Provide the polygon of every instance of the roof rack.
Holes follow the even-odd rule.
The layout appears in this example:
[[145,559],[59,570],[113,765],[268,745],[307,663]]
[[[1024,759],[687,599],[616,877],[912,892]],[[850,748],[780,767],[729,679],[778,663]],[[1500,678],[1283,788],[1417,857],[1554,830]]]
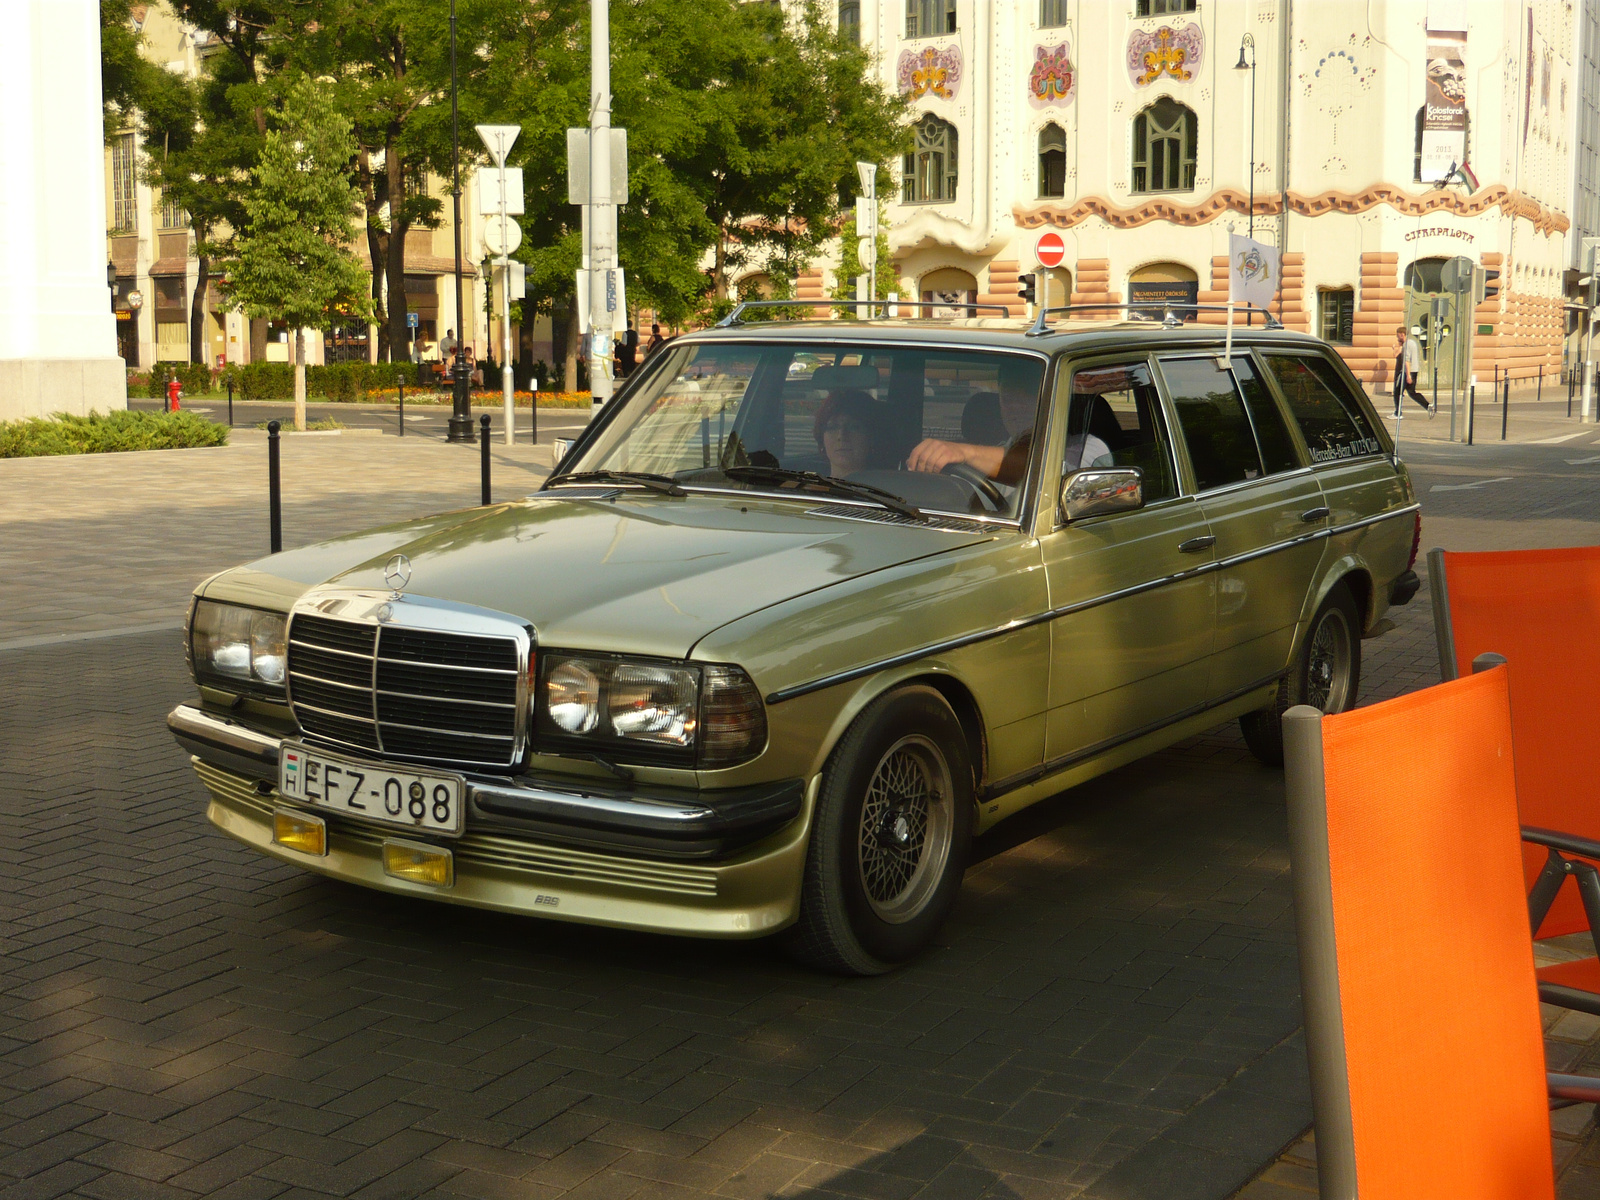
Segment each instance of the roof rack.
[[1155,320],[1155,316],[1147,314],[1159,314],[1164,327],[1179,327],[1185,322],[1177,313],[1226,312],[1232,307],[1245,313],[1247,326],[1255,313],[1265,316],[1265,329],[1282,329],[1282,324],[1268,311],[1247,303],[1235,305],[1204,305],[1193,303],[1137,302],[1124,304],[1079,304],[1039,309],[1036,321],[1028,332],[1028,336],[1038,336],[1049,332],[1047,318],[1053,314],[1093,311],[1126,311],[1138,319]]
[[841,300],[829,299],[823,302],[789,299],[742,301],[727,316],[717,323],[718,328],[742,324],[741,315],[746,309],[767,308],[816,307],[824,303],[830,307],[869,308],[867,319],[872,319],[871,309],[875,307],[950,309],[961,309],[975,314],[978,310],[997,311],[1001,316],[1009,318],[1011,314],[1008,306],[1000,304],[982,304],[966,302],[931,302],[900,300]]

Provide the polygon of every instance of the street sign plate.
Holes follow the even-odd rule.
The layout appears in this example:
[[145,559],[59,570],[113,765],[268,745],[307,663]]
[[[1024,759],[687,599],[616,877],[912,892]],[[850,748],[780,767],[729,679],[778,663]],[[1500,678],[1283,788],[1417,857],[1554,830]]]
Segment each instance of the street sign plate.
[[1450,259],[1441,266],[1440,271],[1441,286],[1448,292],[1463,292],[1471,289],[1472,285],[1474,262],[1465,256],[1457,256]]
[[477,170],[475,180],[479,215],[485,215],[499,212],[501,208],[503,180],[505,211],[510,215],[521,215],[525,212],[522,168],[509,168],[501,169],[484,167]]
[[475,128],[497,166],[503,166],[506,157],[521,131],[520,125],[501,125],[477,124]]
[[1035,256],[1038,264],[1046,268],[1058,268],[1065,259],[1066,249],[1064,240],[1058,232],[1050,231],[1040,236],[1036,245]]
[[406,323],[408,327],[414,329],[419,328],[420,322],[420,314],[415,311],[408,311],[406,315]]
[[522,231],[516,221],[509,216],[503,218],[497,213],[486,218],[483,232],[484,244],[489,252],[496,255],[508,255],[516,250],[522,242]]
[[[568,162],[568,201],[574,205],[586,205],[590,202],[589,189],[589,146],[590,130],[586,128],[569,128],[567,132]],[[611,203],[621,205],[628,204],[627,137],[625,129],[611,128]]]

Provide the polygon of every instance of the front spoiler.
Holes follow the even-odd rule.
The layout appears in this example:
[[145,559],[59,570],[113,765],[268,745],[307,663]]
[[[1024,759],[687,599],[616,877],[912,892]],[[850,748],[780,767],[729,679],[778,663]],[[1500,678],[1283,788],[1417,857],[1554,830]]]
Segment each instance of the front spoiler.
[[802,820],[730,858],[713,863],[670,862],[542,843],[496,830],[469,828],[462,837],[429,843],[453,856],[452,880],[446,885],[429,885],[388,874],[382,846],[391,839],[378,827],[329,816],[325,854],[305,853],[274,841],[274,812],[287,806],[269,783],[224,770],[196,757],[191,762],[211,797],[207,818],[225,833],[256,850],[304,870],[373,889],[426,900],[544,918],[690,936],[739,939],[772,934],[795,920],[806,856],[807,822]]
[[[469,828],[525,835],[541,840],[680,860],[711,859],[726,856],[785,827],[802,812],[805,785],[799,780],[784,780],[741,788],[708,791],[660,786],[611,786],[584,781],[502,777],[466,774]],[[169,714],[168,725],[182,748],[203,761],[234,773],[276,785],[281,738],[271,732],[189,705],[180,705]]]

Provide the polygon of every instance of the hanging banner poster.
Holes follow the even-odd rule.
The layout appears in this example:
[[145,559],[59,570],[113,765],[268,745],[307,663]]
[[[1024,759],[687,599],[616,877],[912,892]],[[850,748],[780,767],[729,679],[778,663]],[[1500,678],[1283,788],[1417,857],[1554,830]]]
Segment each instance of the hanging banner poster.
[[1458,166],[1466,162],[1466,74],[1463,60],[1464,44],[1458,41],[1429,40],[1427,59],[1420,170],[1422,181],[1429,184],[1441,181],[1454,164]]

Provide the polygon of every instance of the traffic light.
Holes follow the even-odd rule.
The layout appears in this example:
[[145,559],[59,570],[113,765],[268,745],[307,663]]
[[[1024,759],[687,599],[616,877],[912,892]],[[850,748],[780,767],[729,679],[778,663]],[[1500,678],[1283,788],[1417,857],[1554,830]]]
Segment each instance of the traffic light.
[[1481,303],[1498,297],[1500,290],[1499,285],[1495,282],[1499,279],[1500,273],[1497,269],[1482,269],[1481,281],[1478,291],[1477,301]]
[[1027,304],[1035,304],[1037,300],[1036,287],[1037,274],[1029,273],[1023,273],[1018,276],[1018,293]]

